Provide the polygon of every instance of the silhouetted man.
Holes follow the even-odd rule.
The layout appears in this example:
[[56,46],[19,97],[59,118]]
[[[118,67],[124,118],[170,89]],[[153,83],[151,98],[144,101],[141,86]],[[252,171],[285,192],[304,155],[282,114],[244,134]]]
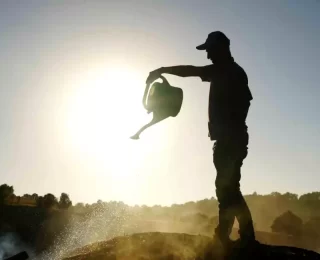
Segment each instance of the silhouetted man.
[[175,66],[171,67],[162,67],[151,72],[147,78],[146,83],[151,83],[165,73],[183,77],[200,77],[203,81],[210,82],[209,102],[208,113],[208,127],[210,140],[215,141],[213,148],[213,162],[217,172],[215,184],[216,186],[216,194],[219,204],[219,224],[215,231],[215,236],[221,241],[224,246],[228,246],[232,244],[229,237],[236,217],[240,225],[239,232],[241,244],[246,245],[255,241],[254,229],[251,214],[240,190],[241,167],[243,162],[247,155],[248,135],[246,120],[252,96],[248,84],[248,79],[245,72],[234,60],[230,51],[230,41],[225,34],[219,31],[216,31],[209,34],[205,43],[196,47],[199,50],[206,50],[207,54],[207,58],[211,60],[213,64],[200,67],[188,65]]

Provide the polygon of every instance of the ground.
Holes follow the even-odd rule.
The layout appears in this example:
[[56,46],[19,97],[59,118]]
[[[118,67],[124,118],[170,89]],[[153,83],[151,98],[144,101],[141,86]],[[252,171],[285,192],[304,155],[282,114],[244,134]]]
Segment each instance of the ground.
[[[217,247],[212,247],[212,238],[207,236],[178,233],[149,232],[145,233],[139,233],[128,236],[117,237],[108,241],[94,243],[70,252],[63,260],[139,260],[197,260],[216,260],[221,259],[221,253]],[[314,259],[312,260],[320,259],[319,255],[313,252],[304,250],[300,253],[295,247],[280,247],[264,245],[254,256],[249,258],[243,252],[241,256],[237,255],[231,259],[257,259],[262,260],[273,259]]]

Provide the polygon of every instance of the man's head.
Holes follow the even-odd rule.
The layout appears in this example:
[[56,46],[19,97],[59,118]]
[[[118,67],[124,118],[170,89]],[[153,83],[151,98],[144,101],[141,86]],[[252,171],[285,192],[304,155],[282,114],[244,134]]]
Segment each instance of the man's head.
[[231,56],[230,51],[230,41],[225,34],[220,31],[214,31],[209,34],[206,40],[206,42],[196,47],[196,49],[201,50],[206,50],[207,54],[207,58],[211,60],[214,63],[218,61],[218,62],[222,60]]

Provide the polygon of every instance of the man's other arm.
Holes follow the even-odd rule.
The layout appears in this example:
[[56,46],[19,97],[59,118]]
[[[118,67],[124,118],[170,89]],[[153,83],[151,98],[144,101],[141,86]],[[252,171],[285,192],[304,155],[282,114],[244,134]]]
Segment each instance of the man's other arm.
[[202,69],[202,67],[200,67],[189,65],[178,65],[180,66],[165,67],[161,67],[159,70],[161,74],[169,74],[181,77],[200,77]]
[[200,66],[202,67],[197,66],[187,65],[177,65],[179,66],[163,67],[160,68],[150,72],[148,77],[146,81],[147,84],[149,84],[156,80],[163,74],[169,74],[181,77],[196,77],[205,78],[209,68],[210,68],[210,64],[209,66]]

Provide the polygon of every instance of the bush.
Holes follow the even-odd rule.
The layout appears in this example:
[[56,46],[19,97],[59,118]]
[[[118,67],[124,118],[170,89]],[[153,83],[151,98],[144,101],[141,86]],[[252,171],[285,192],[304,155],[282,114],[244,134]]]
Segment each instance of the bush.
[[300,236],[302,232],[303,222],[301,218],[294,214],[290,211],[287,211],[275,219],[271,227],[272,232],[284,233],[284,234],[296,236]]

